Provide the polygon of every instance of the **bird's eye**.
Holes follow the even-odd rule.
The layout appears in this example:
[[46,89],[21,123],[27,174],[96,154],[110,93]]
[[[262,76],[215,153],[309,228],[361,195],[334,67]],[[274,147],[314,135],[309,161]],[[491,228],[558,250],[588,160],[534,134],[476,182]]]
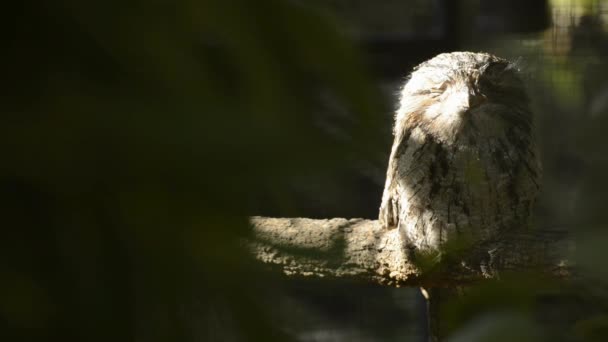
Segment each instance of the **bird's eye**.
[[477,86],[477,91],[496,102],[507,102],[511,103],[516,100],[524,100],[527,98],[517,79],[510,78],[509,75],[503,74],[502,79],[495,79],[483,78],[478,81]]
[[447,88],[447,82],[444,82],[439,85],[435,87],[432,87],[429,91],[430,94],[440,94],[444,93]]
[[428,89],[422,89],[418,90],[413,93],[415,95],[439,95],[443,93],[447,88],[447,82],[444,82],[440,84],[440,85],[432,87]]
[[477,85],[479,90],[481,91],[502,92],[506,90],[505,88],[508,88],[508,82],[505,82],[505,74],[502,78],[482,77],[479,79]]
[[442,91],[438,89],[424,89],[420,90],[413,92],[413,95],[439,95],[444,91]]
[[495,76],[503,73],[505,69],[505,68],[509,65],[504,62],[500,61],[493,61],[482,67],[482,74]]

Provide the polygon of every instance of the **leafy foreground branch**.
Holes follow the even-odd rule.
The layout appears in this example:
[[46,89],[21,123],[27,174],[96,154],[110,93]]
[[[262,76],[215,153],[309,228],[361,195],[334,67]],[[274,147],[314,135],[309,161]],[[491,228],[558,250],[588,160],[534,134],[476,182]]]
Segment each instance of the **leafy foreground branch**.
[[336,218],[330,219],[281,218],[252,217],[251,222],[253,229],[252,237],[248,244],[255,258],[289,276],[308,277],[347,278],[397,287],[402,286],[447,287],[470,283],[481,279],[498,278],[501,272],[517,271],[528,272],[532,271],[552,276],[565,277],[570,276],[570,263],[563,256],[570,246],[567,236],[554,231],[531,231],[518,234],[500,242],[494,250],[499,251],[484,261],[470,263],[460,262],[446,264],[430,269],[422,267],[408,258],[408,252],[403,248],[397,229],[385,230],[374,220]]

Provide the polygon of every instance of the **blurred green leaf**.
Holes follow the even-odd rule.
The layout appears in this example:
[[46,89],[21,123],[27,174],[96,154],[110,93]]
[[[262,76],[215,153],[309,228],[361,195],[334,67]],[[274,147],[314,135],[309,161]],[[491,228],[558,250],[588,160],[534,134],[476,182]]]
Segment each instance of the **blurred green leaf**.
[[[4,185],[0,245],[4,267],[0,267],[4,279],[16,271],[24,285],[8,282],[1,288],[0,317],[13,326],[2,325],[4,340],[36,338],[42,340],[215,340],[219,337],[254,340],[288,339],[255,302],[256,291],[248,285],[251,281],[263,282],[239,242],[247,232],[250,200],[301,174],[328,182],[335,174],[334,170],[354,155],[372,154],[378,120],[373,89],[355,48],[323,16],[287,1],[140,1],[40,2],[31,0],[16,3],[1,14],[6,48],[0,59],[6,70],[3,84],[0,147],[3,156],[0,183]],[[325,91],[350,113],[343,121],[347,139],[339,140],[318,123],[325,119],[320,96]],[[18,328],[39,325],[38,332]]]

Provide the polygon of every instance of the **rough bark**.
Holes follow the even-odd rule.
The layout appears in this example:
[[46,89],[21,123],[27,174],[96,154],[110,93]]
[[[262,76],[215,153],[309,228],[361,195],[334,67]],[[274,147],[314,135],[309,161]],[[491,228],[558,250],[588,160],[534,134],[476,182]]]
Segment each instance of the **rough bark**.
[[403,246],[397,229],[383,229],[376,220],[334,218],[330,219],[279,218],[251,217],[253,231],[251,237],[247,244],[256,259],[275,269],[293,277],[311,277],[346,278],[392,286],[450,287],[468,284],[479,280],[498,277],[502,272],[515,271],[534,271],[557,277],[568,277],[571,272],[570,263],[563,257],[571,246],[567,236],[559,232],[531,230],[501,239],[501,244],[494,249],[500,251],[492,256],[491,263],[474,264],[462,262],[442,263],[441,267],[426,268],[408,258],[407,250]]

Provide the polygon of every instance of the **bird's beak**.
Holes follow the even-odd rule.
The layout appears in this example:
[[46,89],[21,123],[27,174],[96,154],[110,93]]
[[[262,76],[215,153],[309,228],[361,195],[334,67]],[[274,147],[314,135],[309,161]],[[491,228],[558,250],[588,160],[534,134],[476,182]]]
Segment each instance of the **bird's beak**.
[[463,89],[463,90],[454,95],[458,103],[459,111],[463,114],[478,106],[482,104],[487,100],[485,96],[479,93],[472,89]]

